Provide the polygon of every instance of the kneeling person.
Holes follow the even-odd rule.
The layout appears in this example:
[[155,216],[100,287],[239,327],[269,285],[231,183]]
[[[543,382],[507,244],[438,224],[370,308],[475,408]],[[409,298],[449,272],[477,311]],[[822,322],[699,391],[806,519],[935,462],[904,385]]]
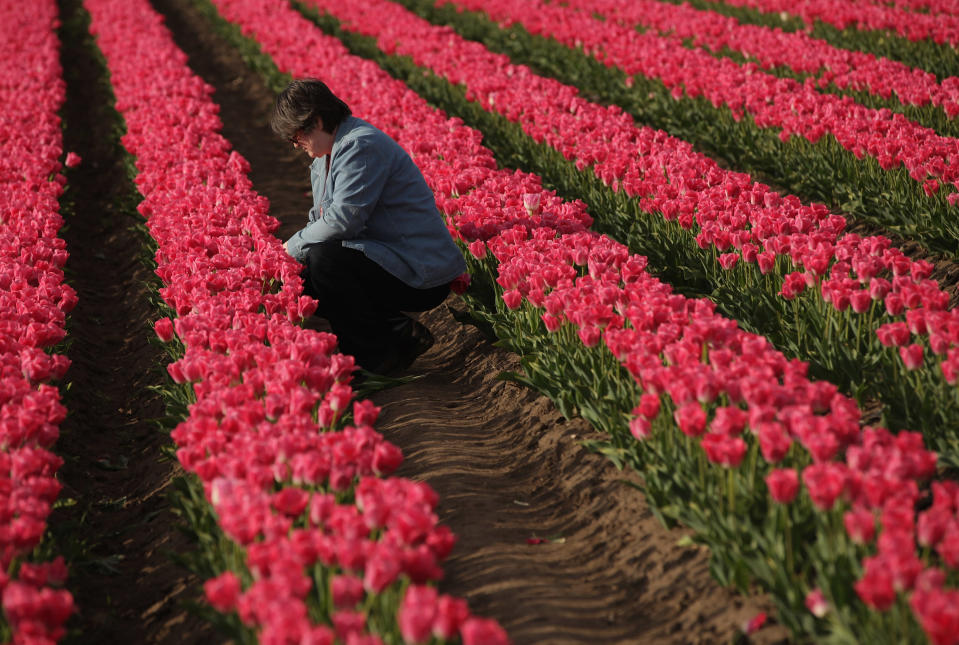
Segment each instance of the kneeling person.
[[402,312],[423,312],[438,306],[448,295],[451,282],[466,270],[465,262],[437,208],[432,191],[407,152],[385,133],[351,114],[349,107],[317,79],[303,79],[292,82],[275,100],[271,123],[274,131],[313,158],[310,168],[313,204],[307,224],[284,244],[288,253],[303,264],[304,291],[319,302],[316,314],[327,319],[343,353],[352,355],[361,367],[375,373],[384,374],[405,368],[432,345],[433,338],[427,328]]

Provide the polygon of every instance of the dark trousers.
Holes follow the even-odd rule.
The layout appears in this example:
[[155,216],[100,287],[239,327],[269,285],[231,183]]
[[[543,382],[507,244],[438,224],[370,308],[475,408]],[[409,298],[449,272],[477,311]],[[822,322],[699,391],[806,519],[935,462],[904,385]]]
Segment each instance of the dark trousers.
[[329,241],[310,246],[302,275],[304,282],[304,292],[318,301],[317,315],[327,320],[338,339],[340,351],[353,356],[359,365],[367,369],[375,369],[398,344],[408,342],[412,320],[402,312],[420,312],[432,309],[442,303],[450,292],[449,284],[426,289],[417,289],[406,284],[365,256],[362,251],[345,247],[338,241]]

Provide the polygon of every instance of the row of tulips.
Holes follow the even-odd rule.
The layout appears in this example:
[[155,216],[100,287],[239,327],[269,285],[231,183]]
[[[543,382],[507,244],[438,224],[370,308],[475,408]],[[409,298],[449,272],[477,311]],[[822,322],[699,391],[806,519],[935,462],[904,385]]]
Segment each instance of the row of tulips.
[[[474,282],[466,296],[488,314],[505,340],[525,352],[529,381],[552,382],[563,406],[569,401],[614,437],[609,451],[642,467],[647,490],[665,515],[690,521],[712,545],[721,570],[735,578],[754,576],[775,591],[793,628],[808,634],[829,628],[815,624],[804,603],[838,633],[844,629],[885,634],[887,616],[873,611],[909,599],[923,623],[948,617],[950,594],[945,572],[926,563],[953,556],[943,534],[932,536],[935,553],[922,553],[915,544],[916,507],[921,483],[934,474],[936,458],[913,432],[894,437],[882,429],[860,428],[858,407],[828,383],[807,380],[803,363],[787,360],[762,338],[740,331],[733,322],[715,315],[710,301],[683,298],[645,272],[645,259],[606,237],[575,229],[581,218],[556,226],[576,204],[545,201],[535,178],[518,173],[513,178],[494,169],[480,149],[456,149],[452,144],[477,140],[454,121],[444,121],[385,74],[362,61],[342,55],[339,43],[312,31],[282,0],[215,0],[220,14],[257,42],[279,69],[298,73],[309,65],[307,53],[321,47],[329,55],[328,82],[366,117],[369,103],[390,105],[374,113],[379,124],[413,153],[471,253]],[[954,486],[936,484],[944,500],[937,507],[951,535],[956,529]],[[916,630],[907,613],[891,616],[900,630]],[[854,585],[862,601],[851,597],[853,584],[867,555],[866,575]],[[338,84],[361,68],[365,83]],[[455,185],[444,171],[447,163],[460,168]],[[496,285],[500,297],[490,300],[484,288]],[[849,539],[843,526],[847,515],[856,537]]]
[[938,14],[959,15],[959,4],[954,0],[892,0],[891,2],[887,0],[870,0],[872,4],[885,5],[891,5],[903,9],[914,11],[921,13]]
[[[641,259],[606,238],[583,236],[536,240],[518,245],[495,238],[487,244],[498,263],[495,272],[505,308],[498,311],[500,333],[520,330],[513,342],[530,357],[525,364],[532,377],[580,409],[596,406],[587,413],[607,426],[613,439],[606,452],[642,471],[646,490],[665,516],[689,524],[711,548],[719,579],[745,587],[757,579],[777,597],[781,617],[798,638],[833,639],[843,642],[920,642],[920,633],[904,612],[908,606],[932,643],[955,643],[959,619],[955,586],[959,529],[954,481],[933,482],[933,506],[923,512],[931,494],[923,486],[935,473],[936,455],[924,449],[920,435],[903,431],[895,437],[883,428],[861,427],[860,410],[827,382],[807,380],[804,363],[786,360],[765,339],[744,332],[714,312],[711,302],[684,298],[641,271]],[[624,392],[633,380],[642,393],[599,407],[590,400]],[[615,360],[627,373],[612,368]]]
[[520,62],[572,85],[603,102],[617,104],[641,122],[666,131],[742,170],[769,177],[781,188],[810,200],[824,201],[854,217],[877,224],[894,233],[908,237],[934,251],[955,255],[955,227],[948,202],[942,190],[931,198],[903,167],[883,170],[876,159],[869,157],[858,159],[831,136],[823,136],[815,143],[795,135],[784,144],[775,128],[760,127],[750,116],[739,117],[728,107],[716,107],[705,96],[677,98],[661,80],[638,75],[629,77],[624,70],[551,38],[532,34],[517,22],[499,24],[486,13],[466,10],[460,5],[411,0],[401,2],[433,22],[453,25],[458,32]]
[[430,584],[443,574],[439,565],[454,545],[454,536],[436,517],[437,496],[426,484],[388,476],[402,461],[401,451],[372,429],[379,410],[368,401],[354,401],[350,382],[354,359],[335,352],[336,337],[296,325],[316,308],[315,301],[302,295],[299,265],[284,252],[265,199],[255,193],[248,178],[249,165],[222,136],[211,88],[189,70],[184,55],[146,0],[86,0],[91,28],[108,66],[118,109],[127,127],[121,143],[136,160],[136,185],[144,197],[138,208],[156,242],[156,272],[164,284],[159,292],[175,317],[158,319],[154,328],[161,339],[179,345],[180,358],[167,367],[172,380],[193,394],[188,415],[172,432],[181,465],[199,478],[222,531],[236,547],[218,556],[230,566],[205,584],[206,599],[219,611],[236,616],[261,643],[344,643],[357,644],[433,642],[506,643],[504,631],[493,621],[472,616],[464,600],[438,594]]
[[797,1],[783,0],[708,0],[736,6],[755,8],[765,13],[777,14],[783,12],[801,17],[809,26],[818,21],[831,25],[841,30],[853,27],[857,29],[888,31],[913,41],[928,39],[938,44],[948,44],[954,47],[959,43],[959,17],[950,12],[922,13],[880,3],[862,3],[845,0],[801,0]]
[[540,1],[534,5],[516,0],[448,0],[455,7],[484,12],[502,25],[520,24],[531,33],[551,38],[572,48],[582,47],[587,54],[632,76],[640,76],[662,83],[675,99],[703,97],[716,108],[727,107],[737,120],[747,116],[760,130],[774,128],[784,143],[795,135],[815,145],[827,134],[840,146],[847,161],[871,159],[885,172],[903,167],[910,178],[896,189],[920,196],[934,216],[923,226],[940,230],[953,254],[959,235],[953,215],[959,194],[952,189],[959,185],[959,139],[942,136],[890,110],[868,108],[849,98],[818,92],[812,78],[803,83],[792,79],[774,77],[752,62],[740,65],[728,58],[716,59],[705,51],[686,49],[681,42],[651,32],[641,33],[611,21],[598,20],[590,13]]
[[598,13],[628,27],[638,26],[658,30],[661,34],[681,39],[691,39],[693,45],[717,52],[728,50],[740,53],[759,63],[765,69],[782,66],[801,74],[814,75],[820,88],[826,88],[831,84],[842,90],[862,91],[888,99],[894,95],[903,104],[918,106],[930,104],[940,107],[950,119],[959,114],[959,77],[950,77],[939,81],[934,74],[887,58],[839,48],[803,32],[786,32],[762,26],[742,24],[734,18],[684,5],[679,6],[653,0],[626,2],[619,0],[570,0],[565,6]]
[[65,634],[64,624],[73,611],[73,596],[62,587],[68,571],[62,559],[35,563],[27,561],[44,536],[48,518],[61,487],[55,473],[64,461],[51,451],[66,413],[57,388],[50,383],[63,378],[70,364],[67,357],[53,350],[65,337],[65,317],[77,301],[75,293],[64,281],[65,242],[56,236],[63,223],[58,202],[66,182],[62,170],[62,134],[57,113],[66,95],[60,67],[56,6],[53,0],[28,3],[5,0],[0,5],[0,95],[2,158],[0,162],[0,394],[0,595],[4,615],[0,619],[0,641],[19,643],[54,643]]
[[[842,234],[847,222],[818,205],[806,206],[751,180],[748,175],[723,170],[712,160],[662,132],[636,126],[630,117],[614,107],[600,106],[580,98],[574,88],[540,76],[456,35],[449,27],[435,27],[388,0],[360,0],[346,5],[325,0],[307,0],[306,4],[335,16],[343,29],[375,37],[385,52],[411,56],[414,62],[465,88],[466,96],[487,109],[519,122],[530,137],[548,143],[581,168],[590,167],[597,177],[639,200],[645,210],[698,233],[686,236],[687,249],[674,249],[709,265],[713,280],[733,294],[764,287],[781,305],[772,316],[749,299],[733,315],[760,327],[766,318],[768,333],[776,339],[796,339],[808,360],[845,366],[860,378],[872,379],[867,396],[880,396],[904,424],[922,430],[951,463],[959,463],[957,375],[959,371],[959,311],[946,309],[950,296],[928,277],[933,265],[905,257],[886,237]],[[845,328],[850,336],[817,345],[811,329]],[[906,374],[923,385],[903,391],[886,378]],[[923,361],[930,348],[941,360]],[[830,376],[840,381],[845,377],[834,369]],[[603,228],[617,231],[616,221]]]

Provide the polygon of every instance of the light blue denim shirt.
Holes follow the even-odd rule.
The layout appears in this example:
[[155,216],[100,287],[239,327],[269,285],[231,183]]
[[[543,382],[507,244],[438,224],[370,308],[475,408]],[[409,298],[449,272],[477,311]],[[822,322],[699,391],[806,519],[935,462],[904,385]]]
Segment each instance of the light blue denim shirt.
[[339,126],[332,146],[329,176],[326,171],[327,156],[315,158],[310,167],[313,202],[308,224],[287,241],[289,254],[301,262],[307,257],[309,245],[329,240],[342,240],[344,246],[357,249],[405,283],[416,288],[429,288],[450,282],[467,270],[465,261],[436,206],[433,194],[407,152],[385,133],[359,118],[348,116]]

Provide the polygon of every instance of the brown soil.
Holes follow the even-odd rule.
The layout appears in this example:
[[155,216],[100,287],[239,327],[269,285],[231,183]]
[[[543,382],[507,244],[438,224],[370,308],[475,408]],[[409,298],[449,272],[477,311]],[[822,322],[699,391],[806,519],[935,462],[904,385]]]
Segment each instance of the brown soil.
[[[677,544],[687,532],[663,528],[637,490],[623,482],[637,478],[582,447],[580,441],[597,435],[583,420],[565,420],[546,398],[497,377],[500,371],[517,369],[517,358],[489,344],[475,329],[458,324],[444,306],[423,316],[438,341],[409,371],[422,377],[371,397],[383,409],[377,428],[403,449],[406,458],[399,475],[429,482],[440,494],[439,516],[460,538],[445,566],[441,591],[466,598],[475,613],[499,620],[515,643],[727,643],[741,639],[739,626],[771,605],[765,598],[746,598],[718,586],[709,576],[705,550]],[[75,41],[64,45],[64,65],[70,86],[65,111],[67,146],[85,159],[69,176],[75,213],[65,234],[71,251],[70,272],[81,301],[72,317],[68,404],[71,410],[57,450],[68,459],[61,471],[65,497],[78,503],[56,512],[50,524],[74,532],[70,587],[81,609],[71,624],[74,643],[208,643],[223,640],[182,606],[199,595],[200,580],[172,563],[168,554],[186,548],[165,495],[170,481],[181,471],[175,462],[160,456],[170,439],[154,429],[163,404],[146,388],[166,377],[153,366],[166,362],[149,339],[154,315],[145,284],[153,277],[135,258],[142,239],[131,229],[136,217],[116,212],[117,197],[126,186],[122,167],[101,125],[106,95],[92,80],[100,72]],[[226,136],[251,163],[254,188],[269,198],[283,238],[297,230],[310,204],[307,160],[273,137],[267,124],[272,94],[229,46],[218,39],[188,0],[154,0],[197,73],[215,87]],[[785,643],[783,628],[769,623],[750,642]],[[61,0],[65,18],[75,12],[80,0]],[[544,544],[528,544],[528,538],[548,538]]]

